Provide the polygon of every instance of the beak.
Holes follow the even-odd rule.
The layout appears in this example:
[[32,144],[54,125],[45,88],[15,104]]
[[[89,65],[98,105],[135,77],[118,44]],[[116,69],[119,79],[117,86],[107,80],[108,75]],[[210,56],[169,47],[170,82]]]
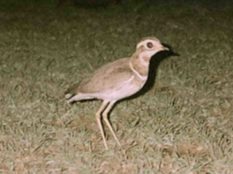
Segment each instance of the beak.
[[162,50],[165,51],[171,51],[172,50],[170,46],[169,45],[165,43],[161,43],[162,47]]
[[167,51],[171,50],[167,47],[163,46],[162,49],[162,50]]

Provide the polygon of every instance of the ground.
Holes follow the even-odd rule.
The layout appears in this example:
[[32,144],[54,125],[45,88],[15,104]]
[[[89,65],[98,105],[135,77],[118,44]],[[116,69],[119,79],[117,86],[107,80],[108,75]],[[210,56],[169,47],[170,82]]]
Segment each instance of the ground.
[[[132,2],[95,8],[74,6],[69,4],[59,8],[53,3],[26,2],[22,3],[11,0],[6,3],[1,2],[0,11],[0,126],[0,173],[6,174],[11,173],[69,174],[108,173],[124,174],[147,173],[166,174],[170,173],[187,174],[232,174],[233,166],[233,57],[233,7],[231,2],[219,3],[204,1],[195,2],[161,1]],[[180,56],[170,56],[162,61],[156,68],[155,82],[151,88],[142,95],[118,103],[111,113],[110,119],[122,144],[122,149],[119,148],[107,129],[109,150],[105,150],[94,114],[100,106],[100,101],[83,102],[72,105],[67,104],[64,98],[64,91],[71,85],[86,77],[97,68],[106,63],[132,54],[138,41],[145,36],[156,36],[163,42],[170,45]]]

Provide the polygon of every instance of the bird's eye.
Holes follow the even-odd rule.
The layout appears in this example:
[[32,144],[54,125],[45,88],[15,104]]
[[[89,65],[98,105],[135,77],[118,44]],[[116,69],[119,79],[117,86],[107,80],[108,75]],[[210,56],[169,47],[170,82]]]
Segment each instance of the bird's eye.
[[153,43],[149,42],[147,44],[148,49],[149,48],[153,48]]

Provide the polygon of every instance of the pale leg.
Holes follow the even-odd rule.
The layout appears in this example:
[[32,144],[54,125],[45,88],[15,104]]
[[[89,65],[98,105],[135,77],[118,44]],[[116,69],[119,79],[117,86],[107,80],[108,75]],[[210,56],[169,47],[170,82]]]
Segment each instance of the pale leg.
[[109,102],[107,101],[103,101],[102,105],[101,106],[97,112],[96,115],[97,123],[99,127],[104,144],[106,150],[107,148],[108,150],[108,146],[107,145],[105,136],[103,126],[101,120],[101,115],[104,109],[105,109]]
[[104,111],[103,114],[103,118],[104,120],[111,132],[118,145],[121,146],[121,145],[112,127],[108,119],[108,114],[111,109],[115,103],[117,101],[111,101],[107,107]]

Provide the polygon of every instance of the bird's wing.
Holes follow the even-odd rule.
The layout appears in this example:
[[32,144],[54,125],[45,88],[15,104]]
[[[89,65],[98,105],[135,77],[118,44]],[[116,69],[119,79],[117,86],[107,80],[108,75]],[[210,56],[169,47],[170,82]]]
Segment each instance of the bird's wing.
[[116,88],[118,87],[124,82],[128,80],[133,76],[132,72],[129,67],[129,58],[123,58],[118,60],[111,63],[109,63],[103,66],[93,73],[89,79],[82,81],[81,82],[78,88],[78,91],[84,93],[94,93],[103,91]]

